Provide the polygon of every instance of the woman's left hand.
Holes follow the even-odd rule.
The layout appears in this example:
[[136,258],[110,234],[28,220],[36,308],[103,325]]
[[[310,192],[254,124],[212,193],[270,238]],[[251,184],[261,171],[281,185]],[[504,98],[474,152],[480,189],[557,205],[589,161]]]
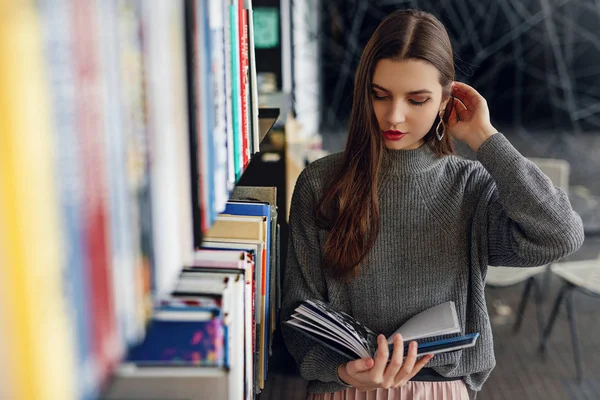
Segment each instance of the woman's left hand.
[[447,128],[447,133],[453,137],[466,143],[472,150],[476,152],[484,141],[498,131],[490,124],[489,110],[485,98],[478,93],[473,87],[461,82],[455,81],[452,87],[454,98],[453,108],[448,120]]

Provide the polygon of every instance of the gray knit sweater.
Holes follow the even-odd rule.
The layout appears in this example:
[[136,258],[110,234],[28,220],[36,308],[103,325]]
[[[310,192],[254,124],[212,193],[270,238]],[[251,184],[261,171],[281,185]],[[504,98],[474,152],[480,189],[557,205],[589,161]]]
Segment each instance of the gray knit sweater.
[[[328,231],[318,228],[315,217],[316,205],[341,160],[341,153],[328,156],[311,164],[303,171],[296,184],[290,212],[290,239],[283,291],[282,319],[286,321],[300,302],[309,298],[330,302],[334,308],[349,313],[376,332],[389,336],[410,317],[423,310],[449,300],[455,302],[463,333],[480,332],[476,347],[437,356],[427,365],[446,377],[462,376],[473,399],[495,366],[492,332],[484,296],[484,282],[488,266],[539,266],[559,259],[577,250],[584,240],[581,218],[573,211],[565,193],[552,185],[549,179],[531,162],[522,156],[500,132],[487,140],[477,152],[478,161],[470,161],[454,156],[436,157],[427,144],[415,150],[386,151],[387,168],[382,171],[379,195],[381,219],[380,233],[357,278],[348,283],[326,276],[321,269],[322,251]],[[334,392],[348,388],[337,376],[337,367],[345,361],[343,357],[283,325],[282,332],[287,347],[297,362],[302,377],[309,381],[308,391],[312,393]]]

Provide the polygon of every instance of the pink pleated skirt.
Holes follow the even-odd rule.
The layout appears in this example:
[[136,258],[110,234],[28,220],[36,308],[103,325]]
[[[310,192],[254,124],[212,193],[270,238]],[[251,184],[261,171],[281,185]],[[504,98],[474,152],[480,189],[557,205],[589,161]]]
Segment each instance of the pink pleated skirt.
[[451,381],[410,381],[405,385],[399,388],[391,389],[378,389],[373,391],[365,392],[359,391],[354,388],[350,388],[340,391],[332,393],[316,394],[308,394],[307,400],[470,400],[465,383],[461,380],[453,380]]

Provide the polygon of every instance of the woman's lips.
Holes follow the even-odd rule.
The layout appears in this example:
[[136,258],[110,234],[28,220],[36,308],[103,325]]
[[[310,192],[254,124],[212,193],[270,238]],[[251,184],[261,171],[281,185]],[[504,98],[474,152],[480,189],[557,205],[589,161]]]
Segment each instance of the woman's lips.
[[402,139],[407,134],[400,131],[394,130],[388,130],[383,132],[384,137],[389,140],[394,141],[396,141]]

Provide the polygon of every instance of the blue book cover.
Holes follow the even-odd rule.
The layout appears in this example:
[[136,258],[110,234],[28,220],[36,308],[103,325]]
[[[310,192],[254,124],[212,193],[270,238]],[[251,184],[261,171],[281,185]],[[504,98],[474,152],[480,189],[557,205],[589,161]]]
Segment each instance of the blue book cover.
[[[153,319],[148,328],[144,341],[131,349],[126,360],[141,365],[150,365],[154,366],[169,365],[226,367],[225,356],[225,329],[220,310],[214,309],[205,311],[191,307],[186,309],[166,310],[160,313],[163,317]],[[177,319],[177,315],[189,314],[189,317]],[[209,314],[208,319],[202,316]],[[170,318],[164,317],[171,314]],[[195,314],[198,318],[194,319]]]
[[202,99],[199,104],[202,110],[201,118],[203,143],[206,143],[204,154],[208,168],[206,172],[209,204],[209,226],[213,225],[218,213],[215,201],[215,150],[214,131],[216,123],[216,114],[214,91],[214,82],[212,66],[213,62],[212,60],[213,54],[209,17],[209,0],[201,0],[197,2],[198,12],[196,35],[199,35],[199,47],[197,50],[200,55],[201,64],[198,68],[202,70],[199,76],[201,81],[200,86],[202,93]]

